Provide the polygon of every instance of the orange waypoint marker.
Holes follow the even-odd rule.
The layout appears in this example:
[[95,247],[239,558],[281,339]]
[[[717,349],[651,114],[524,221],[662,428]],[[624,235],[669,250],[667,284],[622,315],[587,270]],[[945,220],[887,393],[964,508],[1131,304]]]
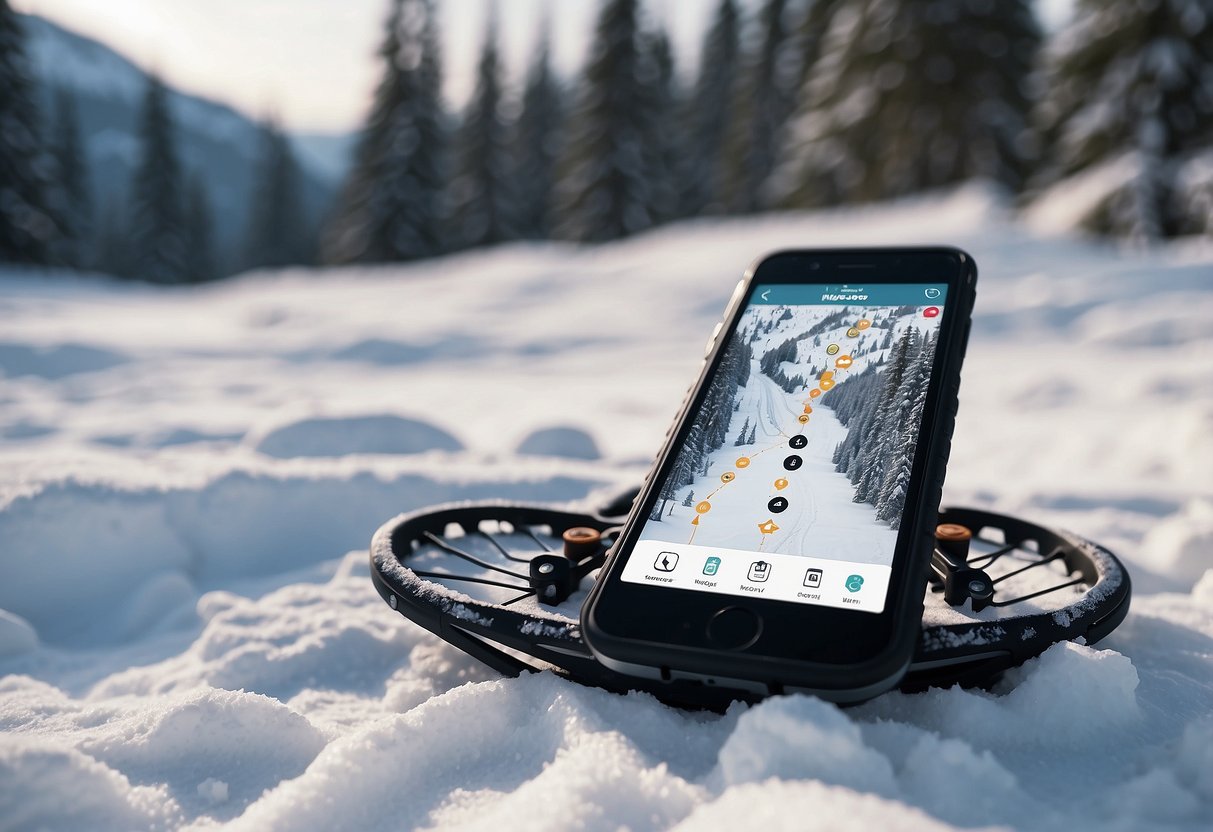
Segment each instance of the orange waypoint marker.
[[816,398],[820,396],[822,391],[816,388],[811,390],[809,394],[810,398]]
[[857,322],[856,327],[860,331],[868,329],[871,325],[871,321],[867,319],[862,319]]
[[811,405],[805,404],[804,409],[804,414],[809,414],[813,413]]
[[696,526],[700,525],[699,524],[700,519],[699,515],[697,515],[691,520],[691,525]]
[[823,379],[820,383],[821,389],[827,391],[831,389],[835,386],[835,382],[831,379]]
[[728,483],[734,480],[736,475],[731,471],[727,471],[722,474],[720,478],[723,483]]
[[711,503],[705,500],[701,501],[695,505],[695,511],[699,514],[704,514],[711,510]]
[[744,468],[748,467],[750,463],[750,458],[743,456],[738,458],[735,462],[736,467],[740,468]]
[[808,423],[810,418],[807,414],[803,414],[798,417],[798,421],[802,424]]
[[772,534],[780,528],[771,518],[766,521],[758,524],[758,528],[763,535]]
[[853,360],[850,355],[842,355],[836,361],[836,367],[842,369],[846,369],[852,366]]
[[786,478],[779,478],[774,481],[774,487],[778,490],[782,490],[787,487],[789,483]]
[[834,371],[828,370],[823,370],[820,374],[819,378],[822,380],[828,380],[834,378]]

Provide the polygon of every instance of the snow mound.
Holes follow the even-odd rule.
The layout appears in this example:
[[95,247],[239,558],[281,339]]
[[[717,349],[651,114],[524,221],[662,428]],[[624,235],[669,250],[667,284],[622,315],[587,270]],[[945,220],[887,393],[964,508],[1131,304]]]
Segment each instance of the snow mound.
[[247,692],[203,689],[166,702],[156,709],[110,720],[101,736],[83,741],[81,749],[137,783],[164,783],[183,809],[203,810],[215,802],[216,786],[198,790],[207,780],[224,783],[218,793],[225,795],[225,811],[233,815],[268,788],[302,773],[324,746],[327,740],[304,718],[273,698]]
[[75,749],[48,745],[26,738],[0,734],[0,830],[64,829],[121,830],[170,828],[182,822],[178,811],[163,787],[133,786],[127,778],[93,758]]
[[572,459],[595,460],[601,458],[599,448],[591,435],[585,431],[575,427],[555,426],[537,430],[527,435],[516,448],[516,453],[522,455],[563,457]]
[[1164,519],[1149,531],[1142,543],[1143,554],[1154,567],[1173,579],[1192,585],[1201,577],[1213,562],[1213,499],[1194,499],[1185,504],[1181,511]]
[[49,346],[37,346],[15,343],[0,343],[0,373],[7,377],[34,376],[51,380],[55,380],[78,374],[94,372],[111,368],[130,361],[128,357],[118,352],[80,344],[65,344]]
[[309,418],[273,429],[256,442],[255,449],[262,454],[281,459],[300,457],[334,457],[355,454],[417,454],[433,451],[458,451],[464,448],[454,436],[428,422],[391,415],[338,418]]

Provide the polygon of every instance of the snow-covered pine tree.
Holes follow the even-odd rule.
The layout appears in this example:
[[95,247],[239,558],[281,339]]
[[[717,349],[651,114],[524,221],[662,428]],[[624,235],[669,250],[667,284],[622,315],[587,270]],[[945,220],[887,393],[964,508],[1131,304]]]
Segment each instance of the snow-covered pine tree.
[[750,213],[762,207],[761,196],[763,186],[775,165],[782,129],[795,105],[798,78],[796,57],[789,23],[788,0],[765,0],[755,23],[744,28],[738,79],[733,88],[723,172],[724,203],[729,213]]
[[649,176],[651,214],[654,225],[679,218],[681,176],[685,162],[685,140],[684,125],[673,116],[681,108],[682,96],[676,75],[672,46],[664,28],[654,24],[643,30],[640,39],[640,73],[645,93],[641,103],[650,113],[647,123],[650,133],[644,144],[645,166]]
[[120,277],[128,277],[131,273],[131,266],[127,224],[129,213],[124,203],[115,194],[109,194],[98,214],[98,221],[95,236],[94,253],[92,267],[107,274]]
[[568,134],[556,192],[558,238],[582,241],[600,241],[614,239],[644,230],[653,224],[653,189],[647,168],[647,145],[661,125],[655,125],[651,108],[637,105],[645,100],[640,45],[639,0],[605,0],[595,26],[590,56],[577,92],[576,104],[567,122]]
[[1213,151],[1213,0],[1160,0],[1114,3],[1103,0],[1078,0],[1072,23],[1057,36],[1047,51],[1047,93],[1039,108],[1039,121],[1052,156],[1040,178],[1044,184],[1080,174],[1091,183],[1107,183],[1081,219],[1084,226],[1094,231],[1141,239],[1170,235],[1205,228],[1209,216],[1191,216],[1181,193],[1190,177],[1180,178],[1179,167],[1195,153]]
[[248,233],[244,243],[244,265],[249,268],[270,268],[310,262],[314,255],[311,224],[303,209],[301,172],[290,145],[290,140],[273,119],[268,119],[260,125],[260,146],[254,174],[254,183],[249,211]]
[[555,176],[563,132],[563,93],[559,82],[551,69],[549,28],[545,22],[536,50],[536,56],[529,69],[521,104],[521,111],[513,132],[514,157],[513,190],[517,198],[517,232],[522,239],[545,239],[550,236],[552,223],[552,202],[555,185]]
[[201,176],[195,175],[189,178],[185,212],[186,230],[185,241],[186,261],[188,265],[189,279],[194,282],[203,282],[217,277],[219,273],[215,258],[212,207],[205,183]]
[[751,431],[746,444],[753,445],[756,441],[756,430],[757,424],[751,427]]
[[25,51],[25,35],[20,21],[7,0],[0,0],[0,262],[43,264],[52,260],[52,247],[59,233],[58,220],[53,209],[51,167],[42,149],[40,119],[35,97],[35,91]]
[[516,202],[511,190],[509,132],[502,103],[501,70],[498,49],[496,11],[490,14],[478,66],[476,86],[455,138],[456,160],[454,175],[450,187],[453,243],[462,248],[496,244],[517,237],[517,229],[514,214]]
[[889,462],[884,484],[876,501],[877,517],[889,523],[892,528],[898,529],[910,483],[918,437],[922,423],[938,336],[937,330],[930,339],[925,340],[907,372],[902,386],[904,407],[892,456]]
[[785,206],[802,207],[881,200],[974,178],[986,179],[1011,189],[1020,188],[1030,160],[1028,77],[1040,37],[1030,0],[857,0],[839,5],[807,77],[770,186]]
[[685,150],[686,165],[681,180],[681,216],[694,216],[705,213],[720,213],[724,208],[725,142],[730,121],[733,88],[738,69],[740,37],[740,15],[735,0],[720,0],[713,19],[705,35],[700,54],[700,68],[694,88],[686,103],[687,143]]
[[741,446],[747,444],[748,435],[750,426],[749,418],[747,416],[734,443],[734,446]]
[[94,266],[92,247],[93,233],[93,216],[88,167],[81,144],[75,98],[69,90],[60,87],[55,94],[55,126],[52,150],[55,160],[56,180],[61,206],[59,212],[61,233],[56,242],[57,255],[55,260],[70,268],[85,268]]
[[379,53],[385,68],[355,154],[355,160],[323,244],[324,260],[337,263],[402,261],[432,256],[443,251],[445,229],[441,197],[444,179],[445,119],[441,99],[441,66],[436,16],[430,0],[392,0],[385,38]]
[[131,257],[130,270],[134,278],[160,283],[181,283],[190,280],[190,268],[186,259],[185,180],[178,155],[173,122],[169,111],[167,91],[158,76],[150,75],[145,93],[139,128],[139,155],[130,190],[131,217],[128,228]]

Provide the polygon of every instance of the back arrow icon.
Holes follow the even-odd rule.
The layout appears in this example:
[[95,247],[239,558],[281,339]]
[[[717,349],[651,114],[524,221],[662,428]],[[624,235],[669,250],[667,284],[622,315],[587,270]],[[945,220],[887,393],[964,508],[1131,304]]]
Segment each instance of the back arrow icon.
[[762,293],[761,293],[760,297],[765,301],[770,299],[769,298],[770,290],[767,290]]

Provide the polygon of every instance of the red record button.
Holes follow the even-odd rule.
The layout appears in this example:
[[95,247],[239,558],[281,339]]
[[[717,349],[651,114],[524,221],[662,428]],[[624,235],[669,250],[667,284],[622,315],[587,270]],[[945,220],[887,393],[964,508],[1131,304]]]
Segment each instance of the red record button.
[[937,317],[940,313],[940,308],[932,306],[925,308],[923,312],[923,316],[927,318],[932,318]]

